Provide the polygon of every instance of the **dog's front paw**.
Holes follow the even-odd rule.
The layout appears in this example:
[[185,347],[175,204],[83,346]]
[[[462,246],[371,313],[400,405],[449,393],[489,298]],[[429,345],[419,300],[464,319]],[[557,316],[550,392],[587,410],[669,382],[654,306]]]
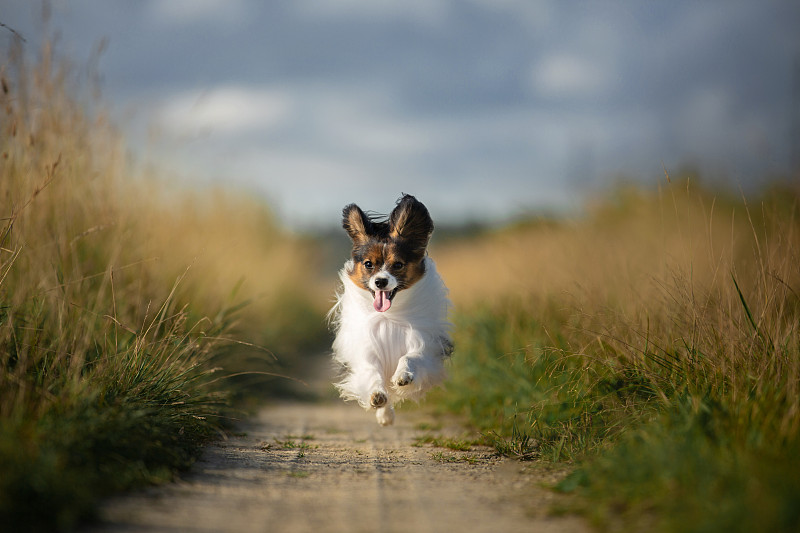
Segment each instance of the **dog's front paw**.
[[372,408],[378,408],[382,407],[387,404],[388,399],[386,393],[381,391],[373,392],[370,398],[370,404]]
[[408,371],[404,371],[399,373],[395,377],[394,382],[400,387],[406,386],[413,382],[414,378],[412,373]]

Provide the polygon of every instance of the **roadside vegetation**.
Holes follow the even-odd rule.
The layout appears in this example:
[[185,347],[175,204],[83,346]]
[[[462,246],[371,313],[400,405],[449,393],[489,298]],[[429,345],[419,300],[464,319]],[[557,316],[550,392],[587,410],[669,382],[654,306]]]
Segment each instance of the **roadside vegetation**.
[[580,510],[602,528],[674,531],[796,531],[800,526],[800,321],[800,190],[795,186],[775,186],[748,197],[704,189],[690,172],[682,172],[653,191],[621,186],[589,207],[585,215],[570,221],[532,220],[459,242],[446,242],[433,252],[456,305],[456,348],[446,389],[436,401],[465,416],[501,453],[521,458],[575,463],[577,469],[558,488],[580,495]]
[[272,388],[281,382],[283,348],[290,345],[296,350],[325,340],[323,313],[295,279],[293,265],[305,248],[300,239],[283,231],[265,206],[241,196],[210,190],[188,194],[162,180],[136,174],[130,166],[124,145],[98,103],[87,95],[86,83],[46,42],[33,65],[18,38],[0,69],[0,312],[0,523],[10,531],[66,531],[91,515],[98,499],[112,492],[171,479],[176,471],[190,466],[203,443],[219,434],[227,419],[238,414],[230,409],[232,391]]

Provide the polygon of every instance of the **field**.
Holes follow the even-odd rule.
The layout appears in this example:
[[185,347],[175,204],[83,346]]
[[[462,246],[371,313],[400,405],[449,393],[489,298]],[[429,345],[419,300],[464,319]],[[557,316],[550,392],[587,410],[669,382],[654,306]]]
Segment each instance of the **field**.
[[[447,385],[429,398],[428,405],[460,416],[500,453],[523,460],[568,463],[575,471],[556,489],[574,495],[571,506],[554,511],[584,513],[600,528],[675,531],[794,531],[800,527],[800,298],[800,189],[779,184],[748,195],[710,189],[690,171],[676,171],[652,189],[621,185],[587,205],[584,213],[570,218],[530,218],[499,228],[435,235],[431,253],[452,293],[456,348]],[[295,235],[275,220],[267,206],[244,194],[205,188],[188,192],[160,175],[147,176],[130,165],[123,141],[76,77],[44,44],[39,64],[27,65],[18,49],[2,68],[0,152],[0,522],[19,530],[69,530],[90,516],[101,495],[166,480],[191,464],[203,444],[214,438],[260,394],[279,395],[330,343],[324,320],[335,277],[323,238]]]
[[500,452],[524,459],[573,462],[578,468],[558,489],[580,495],[579,509],[602,527],[678,531],[793,531],[800,525],[799,431],[800,427],[800,299],[800,199],[797,188],[776,186],[750,198],[705,190],[694,175],[671,176],[655,192],[622,186],[587,210],[585,215],[570,221],[532,220],[460,242],[442,244],[434,253],[455,300],[457,332],[451,380],[439,400],[454,412],[464,414]]

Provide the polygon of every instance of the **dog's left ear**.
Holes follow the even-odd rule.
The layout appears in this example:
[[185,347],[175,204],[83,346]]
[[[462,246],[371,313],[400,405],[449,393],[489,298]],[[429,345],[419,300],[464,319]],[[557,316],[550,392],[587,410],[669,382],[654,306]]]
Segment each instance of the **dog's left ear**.
[[343,214],[342,225],[350,237],[354,244],[362,243],[366,241],[372,232],[372,224],[369,217],[355,204],[350,204],[343,209]]
[[390,215],[389,220],[389,236],[393,238],[399,238],[413,244],[416,252],[424,254],[427,245],[434,228],[433,222],[426,207],[413,196],[409,195],[404,195],[398,200],[397,205]]

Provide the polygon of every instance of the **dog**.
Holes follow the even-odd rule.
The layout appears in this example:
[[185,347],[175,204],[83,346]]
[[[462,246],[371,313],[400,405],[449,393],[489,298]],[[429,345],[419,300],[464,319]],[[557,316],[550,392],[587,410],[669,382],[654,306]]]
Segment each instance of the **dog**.
[[374,409],[378,423],[383,426],[392,425],[395,416],[394,405],[407,399],[418,401],[432,388],[440,384],[445,376],[444,362],[454,351],[447,314],[451,306],[447,289],[426,251],[434,226],[427,208],[413,196],[404,194],[388,217],[367,214],[353,203],[343,209],[342,225],[352,241],[351,255],[339,273],[341,285],[329,315],[335,334],[333,345],[333,358],[343,371],[342,380],[335,384],[344,401],[354,400],[367,410]]

